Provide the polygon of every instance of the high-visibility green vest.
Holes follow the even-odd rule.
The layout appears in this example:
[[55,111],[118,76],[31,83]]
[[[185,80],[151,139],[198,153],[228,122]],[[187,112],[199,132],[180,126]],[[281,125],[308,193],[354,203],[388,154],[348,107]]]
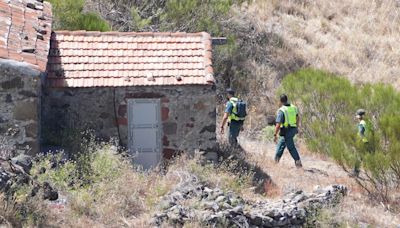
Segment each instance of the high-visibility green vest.
[[233,98],[230,98],[229,102],[232,104],[233,108],[231,114],[230,113],[228,120],[229,118],[229,123],[231,120],[240,121],[241,121],[245,119],[245,118],[238,117],[237,114],[236,116],[238,110],[237,109],[237,103],[239,100],[239,99],[235,97],[231,97]]
[[285,121],[284,119],[284,123],[281,123],[281,127],[287,128],[288,127],[297,127],[297,119],[298,111],[297,107],[291,104],[290,106],[285,106],[285,105],[280,108],[279,111],[282,111],[284,115]]

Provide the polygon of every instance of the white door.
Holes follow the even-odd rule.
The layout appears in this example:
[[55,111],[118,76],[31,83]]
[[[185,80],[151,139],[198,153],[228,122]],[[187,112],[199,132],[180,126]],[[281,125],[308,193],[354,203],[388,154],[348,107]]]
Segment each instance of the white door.
[[128,117],[129,151],[133,156],[134,163],[141,166],[145,170],[149,169],[158,165],[161,159],[161,118],[160,99],[130,99],[128,102]]

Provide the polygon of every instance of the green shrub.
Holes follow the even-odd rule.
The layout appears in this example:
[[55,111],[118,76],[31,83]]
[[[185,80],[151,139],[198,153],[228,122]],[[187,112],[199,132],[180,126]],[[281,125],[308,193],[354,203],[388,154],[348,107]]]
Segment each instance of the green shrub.
[[190,172],[196,175],[200,180],[209,184],[214,187],[218,187],[225,191],[231,191],[235,192],[239,194],[244,192],[248,188],[252,187],[252,180],[254,173],[247,171],[243,171],[234,175],[231,174],[236,167],[238,162],[231,160],[223,162],[217,167],[212,164],[201,165],[195,160],[189,160],[189,161],[185,158],[182,159],[176,163],[186,162]]
[[189,32],[206,31],[214,35],[220,35],[221,31],[221,23],[219,23],[220,19],[225,17],[233,4],[242,1],[226,0],[188,0],[184,1],[176,0],[168,0],[166,3],[165,10],[161,17],[162,24],[161,27],[164,30],[185,31]]
[[[389,201],[391,191],[398,190],[400,182],[400,142],[400,94],[392,86],[381,84],[352,85],[348,80],[338,76],[318,70],[304,69],[284,77],[282,87],[279,92],[286,92],[301,109],[302,123],[302,129],[308,145],[312,150],[329,155],[335,159],[345,170],[351,170],[359,161],[365,170],[365,176],[357,178],[357,182],[371,194],[384,201]],[[355,111],[359,108],[364,108],[367,112],[366,119],[371,122],[373,130],[367,136],[369,143],[363,144],[357,135],[357,122],[355,118]]]
[[274,136],[275,128],[275,126],[269,126],[265,127],[262,131],[262,136],[264,141],[272,141]]
[[107,22],[103,19],[97,14],[92,12],[83,12],[85,0],[49,0],[52,6],[54,18],[53,21],[53,29],[60,30],[76,30],[99,31],[109,31],[110,27]]
[[143,18],[139,13],[139,11],[137,7],[132,7],[131,12],[133,23],[135,27],[135,31],[139,31],[143,30],[143,29],[151,24],[152,19],[150,18]]

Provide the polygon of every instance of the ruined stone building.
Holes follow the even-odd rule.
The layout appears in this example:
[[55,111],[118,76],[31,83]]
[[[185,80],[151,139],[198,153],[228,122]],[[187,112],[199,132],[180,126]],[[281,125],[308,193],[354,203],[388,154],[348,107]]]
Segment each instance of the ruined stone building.
[[6,149],[13,150],[18,153],[25,153],[34,154],[39,152],[40,124],[41,85],[46,67],[50,43],[51,29],[51,19],[52,17],[50,4],[37,2],[34,4],[23,1],[16,1],[0,0],[0,149]]
[[[215,148],[216,138],[215,128],[216,116],[215,108],[216,104],[212,60],[212,39],[208,33],[127,33],[119,32],[51,31],[51,13],[49,4],[29,1],[8,1],[0,0],[1,8],[8,7],[11,13],[6,14],[0,9],[0,23],[7,19],[6,28],[0,25],[0,80],[1,84],[0,123],[0,132],[20,150],[31,153],[39,152],[39,141],[42,145],[42,149],[60,146],[62,138],[90,128],[98,139],[107,140],[114,138],[135,157],[135,161],[145,167],[155,166],[164,158],[169,158],[179,152],[192,153],[196,150],[211,151]],[[20,10],[25,17],[14,18],[12,13],[14,9]],[[16,22],[23,18],[22,26],[16,28]]]

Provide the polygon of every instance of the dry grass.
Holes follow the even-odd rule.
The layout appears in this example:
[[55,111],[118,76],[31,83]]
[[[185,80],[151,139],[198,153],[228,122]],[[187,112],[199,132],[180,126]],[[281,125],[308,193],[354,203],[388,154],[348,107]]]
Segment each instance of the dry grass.
[[370,201],[363,190],[339,167],[328,157],[310,152],[303,144],[299,143],[298,148],[303,161],[304,169],[299,169],[295,168],[294,163],[288,152],[285,152],[279,164],[275,164],[273,160],[275,146],[271,143],[265,143],[254,140],[249,140],[244,137],[240,139],[240,143],[248,153],[249,160],[257,164],[271,176],[276,186],[270,190],[273,192],[267,195],[268,198],[280,198],[287,193],[295,189],[300,189],[306,191],[313,191],[316,186],[322,187],[333,184],[342,184],[348,187],[350,193],[339,207],[324,210],[318,219],[320,227],[331,227],[338,224],[347,227],[356,227],[363,223],[372,225],[374,227],[396,227],[400,222],[400,216],[386,210],[384,206],[378,205]]
[[[94,154],[84,159],[90,167],[83,176],[78,178],[76,172],[78,162],[67,162],[55,169],[50,168],[55,157],[43,157],[33,167],[31,174],[36,176],[39,182],[49,182],[58,189],[62,199],[66,199],[66,204],[55,204],[47,202],[42,203],[40,198],[32,200],[28,196],[31,190],[29,187],[22,187],[17,195],[24,196],[23,200],[18,200],[17,206],[29,208],[24,214],[19,210],[8,210],[0,213],[0,225],[19,226],[39,226],[43,224],[47,226],[76,227],[149,227],[151,218],[158,208],[158,204],[163,197],[175,188],[183,184],[194,174],[202,181],[213,187],[217,187],[227,191],[233,191],[239,194],[244,194],[252,191],[251,184],[251,174],[234,175],[230,173],[228,166],[215,167],[211,165],[201,166],[196,159],[190,159],[184,156],[177,159],[165,170],[154,170],[146,172],[134,170],[129,161],[118,155],[112,145],[90,143],[89,150]],[[198,227],[195,220],[186,227]],[[47,170],[44,174],[39,171],[43,168]],[[4,199],[0,199],[0,203],[5,203]],[[58,160],[63,156],[57,156]]]
[[383,82],[392,84],[400,90],[400,61],[400,25],[400,2],[396,0],[382,0],[378,1],[362,0],[315,1],[305,0],[290,1],[286,0],[279,1],[275,0],[271,1],[257,0],[248,6],[244,6],[239,12],[246,14],[259,31],[269,31],[279,34],[290,49],[305,60],[306,65],[322,69],[345,76],[355,82]]

